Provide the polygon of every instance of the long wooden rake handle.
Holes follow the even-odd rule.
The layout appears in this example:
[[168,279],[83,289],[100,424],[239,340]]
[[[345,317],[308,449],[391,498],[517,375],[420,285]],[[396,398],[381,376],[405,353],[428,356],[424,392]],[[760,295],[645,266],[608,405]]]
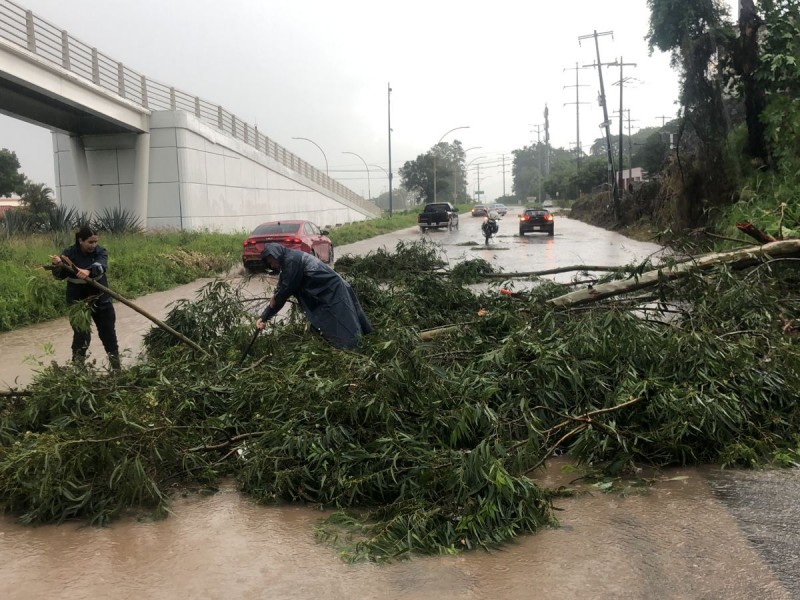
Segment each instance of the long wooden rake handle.
[[[154,323],[160,328],[172,335],[195,350],[206,356],[210,356],[209,353],[196,343],[132,302],[109,288],[89,278],[84,280],[97,289],[109,295],[145,317]],[[61,256],[61,260],[70,270],[73,274],[77,274],[75,266],[69,258],[65,256]]]

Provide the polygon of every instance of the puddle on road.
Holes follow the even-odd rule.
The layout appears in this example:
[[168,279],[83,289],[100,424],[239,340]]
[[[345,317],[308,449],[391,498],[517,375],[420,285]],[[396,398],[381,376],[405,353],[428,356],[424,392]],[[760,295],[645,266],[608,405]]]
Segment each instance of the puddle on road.
[[[125,519],[101,529],[74,525],[24,527],[5,517],[0,520],[0,597],[9,600],[40,598],[138,598],[159,599],[188,598],[373,599],[481,599],[666,598],[791,599],[741,534],[734,520],[713,496],[703,474],[691,468],[669,472],[684,479],[661,482],[646,494],[628,497],[600,493],[556,500],[561,527],[521,537],[519,541],[490,552],[476,551],[455,556],[419,557],[385,566],[343,563],[329,546],[315,543],[312,527],[322,513],[300,506],[264,507],[239,494],[230,482],[212,497],[178,498],[173,505],[174,515],[160,522],[141,522]],[[557,487],[575,476],[559,473],[559,458],[540,481]]]

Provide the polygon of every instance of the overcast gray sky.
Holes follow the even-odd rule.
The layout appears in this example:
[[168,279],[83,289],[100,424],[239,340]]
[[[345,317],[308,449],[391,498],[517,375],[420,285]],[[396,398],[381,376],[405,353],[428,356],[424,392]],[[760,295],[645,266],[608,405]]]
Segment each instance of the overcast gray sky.
[[[614,35],[599,38],[601,61],[612,62],[619,57],[638,66],[626,68],[625,74],[636,79],[624,87],[625,109],[631,109],[632,130],[661,124],[660,115],[675,116],[679,77],[669,66],[669,57],[656,51],[651,57],[644,39],[650,22],[646,0],[596,0],[526,1],[412,0],[390,3],[373,0],[226,0],[139,0],[125,3],[114,0],[14,0],[41,17],[146,76],[221,105],[321,170],[325,168],[323,156],[315,145],[292,137],[309,137],[326,152],[331,175],[361,195],[368,194],[363,162],[343,152],[358,153],[366,162],[388,169],[387,84],[391,83],[392,165],[395,176],[403,163],[430,149],[450,128],[470,126],[447,135],[443,141],[460,140],[465,148],[481,146],[467,154],[467,162],[497,164],[506,156],[505,192],[511,194],[511,152],[536,140],[535,125],[542,125],[545,102],[549,108],[551,144],[568,148],[576,139],[576,110],[575,89],[575,64],[590,65],[595,59],[594,40],[577,41],[579,36],[612,30]],[[34,180],[54,184],[51,138],[48,131],[0,115],[0,146],[16,151],[25,173]],[[584,149],[601,134],[602,110],[596,101],[599,89],[596,69],[580,69],[581,110],[581,141]],[[503,169],[486,164],[481,170],[482,187],[489,198],[503,194]],[[618,110],[618,68],[603,71],[612,110]],[[384,172],[371,170],[372,196],[388,190]],[[470,191],[477,183],[470,173]]]

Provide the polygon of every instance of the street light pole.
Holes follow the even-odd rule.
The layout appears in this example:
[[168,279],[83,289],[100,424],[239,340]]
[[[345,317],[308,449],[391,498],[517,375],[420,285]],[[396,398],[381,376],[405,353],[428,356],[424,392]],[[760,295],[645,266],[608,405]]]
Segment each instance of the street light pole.
[[443,134],[435,146],[432,157],[433,161],[433,175],[434,193],[433,202],[436,203],[437,193],[436,165],[436,154],[438,146],[447,135],[452,132],[459,129],[465,129],[470,127],[468,126],[460,126],[449,130]]
[[320,151],[323,155],[325,161],[326,169],[326,176],[329,176],[328,163],[327,157],[325,153],[322,149],[317,143],[310,139],[303,137],[292,137],[292,139],[299,140],[304,140],[309,142],[315,145]]
[[393,212],[392,181],[392,156],[391,135],[392,131],[391,124],[391,95],[392,89],[390,83],[387,83],[387,99],[388,121],[388,155],[389,169],[387,174],[389,183],[389,216],[391,217]]
[[[454,183],[454,203],[457,203],[457,185],[456,181],[457,173],[457,169],[454,169],[453,177]],[[464,156],[470,151],[476,149],[481,149],[481,146],[474,146],[464,150]],[[464,176],[466,179],[466,166],[464,169]],[[466,194],[466,188],[465,191]]]
[[368,199],[371,199],[371,194],[370,175],[368,166],[365,160],[359,155],[353,152],[344,151],[343,154],[350,154],[355,156],[359,158],[364,164],[367,173],[368,185]]
[[[376,164],[370,164],[367,166],[378,168],[382,171],[383,171],[390,183],[391,185],[391,179],[387,170],[381,166]],[[391,197],[390,200],[391,202]]]

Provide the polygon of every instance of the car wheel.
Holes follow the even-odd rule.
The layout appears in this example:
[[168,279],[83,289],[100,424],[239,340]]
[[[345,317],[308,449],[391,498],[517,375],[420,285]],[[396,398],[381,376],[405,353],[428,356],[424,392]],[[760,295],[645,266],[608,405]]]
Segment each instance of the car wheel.
[[523,238],[525,233],[521,228],[519,231],[519,236],[523,236]]
[[420,227],[420,232],[424,234],[425,232],[425,228],[421,226]]
[[548,233],[548,236],[554,236],[554,229],[550,229]]

